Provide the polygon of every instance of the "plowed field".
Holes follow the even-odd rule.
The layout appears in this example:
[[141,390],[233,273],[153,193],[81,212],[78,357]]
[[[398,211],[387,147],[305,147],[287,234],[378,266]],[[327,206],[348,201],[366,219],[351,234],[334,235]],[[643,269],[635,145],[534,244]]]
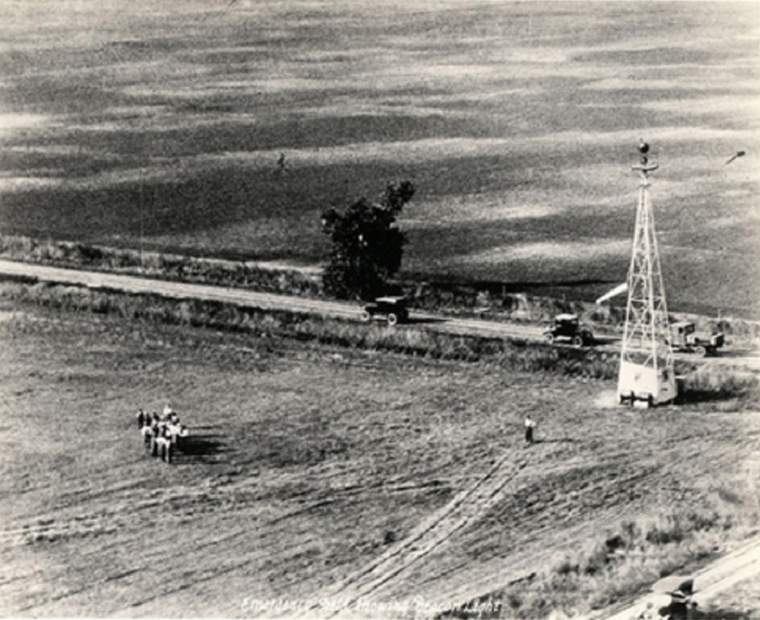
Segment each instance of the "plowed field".
[[[555,296],[594,299],[625,279],[629,263],[639,179],[631,169],[640,137],[647,140],[660,169],[653,175],[652,198],[671,310],[760,318],[760,278],[757,273],[760,128],[760,5],[755,2],[568,3],[407,0],[404,4],[366,1],[187,0],[159,4],[153,1],[1,0],[0,124],[0,229],[5,234],[313,265],[321,264],[330,251],[319,217],[331,205],[341,209],[363,197],[376,200],[390,181],[409,179],[417,190],[398,222],[408,239],[403,267],[405,277],[498,281]],[[739,150],[746,155],[726,165]]]
[[[575,381],[551,375],[507,374],[496,366],[428,361],[383,354],[356,352],[103,317],[5,306],[0,320],[1,524],[0,613],[18,615],[236,616],[277,614],[277,606],[299,606],[311,614],[372,612],[384,605],[411,605],[428,612],[493,591],[549,564],[627,518],[712,505],[757,482],[760,417],[717,402],[651,411],[609,406],[613,383]],[[142,444],[134,417],[138,407],[159,411],[168,400],[192,431],[172,466],[150,456]],[[527,411],[538,420],[538,443],[525,447],[520,426]]]

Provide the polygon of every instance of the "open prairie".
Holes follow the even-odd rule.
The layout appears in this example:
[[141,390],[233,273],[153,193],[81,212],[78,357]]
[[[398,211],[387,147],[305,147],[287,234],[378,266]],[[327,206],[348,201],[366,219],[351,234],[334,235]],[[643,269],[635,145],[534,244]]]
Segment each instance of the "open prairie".
[[[492,364],[434,361],[122,319],[101,315],[56,312],[4,303],[0,307],[0,371],[0,498],[0,615],[39,616],[224,617],[294,615],[271,605],[303,605],[307,616],[325,617],[337,609],[375,617],[388,604],[390,617],[431,617],[437,611],[492,592],[502,617],[545,617],[553,607],[586,612],[632,594],[658,579],[658,570],[677,570],[757,532],[760,417],[737,402],[720,400],[653,411],[616,407],[613,382],[572,379],[551,374],[509,373]],[[136,409],[159,410],[169,400],[191,432],[171,466],[148,454],[136,425]],[[661,543],[651,555],[614,542],[636,530]],[[527,412],[538,422],[536,444],[525,446],[521,425]],[[572,562],[581,562],[587,581],[573,587]],[[741,601],[725,599],[724,608],[745,608]],[[618,558],[626,559],[625,571],[612,572]],[[547,570],[550,582],[529,577]]]
[[[760,187],[760,4],[753,2],[560,2],[347,2],[186,0],[181,2],[0,0],[0,144],[0,231],[231,256],[317,262],[327,249],[318,229],[321,209],[380,194],[388,180],[411,179],[419,191],[400,222],[408,234],[406,273],[568,286],[591,296],[624,279],[628,265],[638,181],[632,170],[639,138],[647,139],[660,166],[651,189],[672,309],[760,315],[758,191]],[[740,150],[747,154],[727,165],[726,160]],[[276,165],[281,152],[285,158],[284,173]]]

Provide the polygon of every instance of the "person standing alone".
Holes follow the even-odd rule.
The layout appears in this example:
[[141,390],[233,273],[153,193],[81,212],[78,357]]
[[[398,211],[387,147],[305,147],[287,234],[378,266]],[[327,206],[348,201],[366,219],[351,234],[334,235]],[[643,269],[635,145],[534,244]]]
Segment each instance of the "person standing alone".
[[525,427],[525,439],[527,444],[534,444],[534,437],[533,435],[536,424],[531,418],[530,416],[526,414],[524,425]]

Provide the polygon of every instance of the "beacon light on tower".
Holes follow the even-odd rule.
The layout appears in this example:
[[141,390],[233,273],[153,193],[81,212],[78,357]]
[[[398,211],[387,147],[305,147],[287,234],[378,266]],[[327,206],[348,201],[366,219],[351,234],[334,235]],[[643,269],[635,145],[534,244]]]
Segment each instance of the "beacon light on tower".
[[633,404],[637,401],[644,401],[650,406],[671,401],[676,397],[676,387],[673,369],[673,357],[670,342],[668,315],[654,224],[654,216],[648,193],[649,181],[647,175],[658,168],[658,164],[648,162],[649,145],[642,140],[639,145],[640,163],[632,168],[639,172],[641,178],[631,261],[626,286],[628,297],[618,385],[618,397],[620,402]]

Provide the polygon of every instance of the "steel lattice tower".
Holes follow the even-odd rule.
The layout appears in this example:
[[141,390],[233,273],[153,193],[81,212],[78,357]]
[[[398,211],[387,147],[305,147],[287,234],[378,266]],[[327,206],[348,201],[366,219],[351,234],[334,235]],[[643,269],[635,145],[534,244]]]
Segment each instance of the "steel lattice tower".
[[648,145],[642,142],[639,146],[642,162],[632,169],[639,171],[641,178],[631,261],[627,280],[628,294],[618,387],[619,401],[633,403],[637,400],[646,401],[650,406],[667,402],[675,399],[676,391],[667,307],[654,222],[654,215],[649,196],[649,174],[658,168],[658,164],[650,164],[647,157]]

